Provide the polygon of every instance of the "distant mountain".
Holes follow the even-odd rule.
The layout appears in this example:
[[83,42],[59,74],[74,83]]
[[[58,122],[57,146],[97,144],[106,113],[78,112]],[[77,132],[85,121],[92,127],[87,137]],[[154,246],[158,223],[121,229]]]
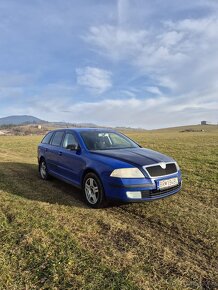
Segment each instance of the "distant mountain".
[[45,121],[40,119],[33,116],[25,115],[19,115],[15,116],[11,116],[0,118],[0,125],[13,125],[30,124],[37,124],[48,123]]

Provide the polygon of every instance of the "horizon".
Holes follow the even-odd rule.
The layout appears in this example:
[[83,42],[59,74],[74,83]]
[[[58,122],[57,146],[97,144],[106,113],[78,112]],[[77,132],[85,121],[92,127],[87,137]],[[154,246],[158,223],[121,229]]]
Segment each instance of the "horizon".
[[218,56],[218,2],[212,0],[172,1],[113,0],[101,2],[94,0],[90,3],[84,0],[71,3],[67,0],[37,1],[28,4],[24,1],[12,1],[1,0],[0,18],[1,22],[0,37],[1,41],[0,54],[1,67],[0,72],[0,116],[5,117],[12,115],[30,115],[51,122],[91,123],[108,127],[128,127],[146,129],[157,129],[198,124],[204,119],[216,125],[218,120],[218,86],[217,82],[218,64],[215,60]]
[[[0,115],[0,121],[5,118],[28,117],[35,118],[39,120],[40,121],[45,122],[45,124],[56,124],[61,123],[59,124],[74,125],[72,124],[79,125],[92,125],[95,127],[80,127],[83,128],[112,128],[117,129],[121,128],[125,129],[144,130],[148,130],[146,131],[152,130],[167,129],[180,128],[184,127],[201,126],[210,126],[208,125],[217,126],[218,124],[218,123],[214,123],[207,121],[206,120],[207,124],[200,124],[202,123],[192,124],[180,125],[176,126],[164,127],[148,128],[128,126],[109,126],[102,124],[93,123],[87,122],[73,122],[69,121],[69,122],[62,121],[58,121],[52,120],[54,121],[49,121],[42,119],[41,119],[36,116],[34,116],[25,114],[23,115],[13,115],[2,117]],[[0,128],[2,126],[12,125],[17,126],[34,125],[36,123],[28,121],[24,121],[23,123],[17,124],[7,123],[9,124],[0,124]],[[38,123],[41,124],[43,123]]]

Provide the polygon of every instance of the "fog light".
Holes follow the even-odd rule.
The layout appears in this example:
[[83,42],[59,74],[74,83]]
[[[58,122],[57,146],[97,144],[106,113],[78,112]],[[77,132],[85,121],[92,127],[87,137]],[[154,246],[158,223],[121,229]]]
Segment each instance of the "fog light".
[[126,194],[128,198],[134,198],[132,199],[137,198],[142,198],[141,191],[127,191]]

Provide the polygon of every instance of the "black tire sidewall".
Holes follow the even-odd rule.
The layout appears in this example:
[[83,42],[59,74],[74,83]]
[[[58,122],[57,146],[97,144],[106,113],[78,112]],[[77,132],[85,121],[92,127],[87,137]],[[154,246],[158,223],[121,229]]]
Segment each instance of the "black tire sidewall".
[[[106,206],[106,199],[103,186],[101,181],[99,177],[94,173],[92,172],[90,172],[86,174],[83,180],[83,184],[82,187],[84,198],[86,202],[90,207],[95,208],[101,208]],[[99,194],[98,201],[94,204],[89,203],[89,202],[86,197],[85,188],[85,183],[88,178],[93,178],[96,182],[98,186],[99,190]]]

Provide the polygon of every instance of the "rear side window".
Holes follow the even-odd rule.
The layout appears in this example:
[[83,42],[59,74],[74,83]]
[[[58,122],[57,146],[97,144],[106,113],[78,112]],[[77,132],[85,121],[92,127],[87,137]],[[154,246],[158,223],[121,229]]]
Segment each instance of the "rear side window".
[[59,131],[61,132],[57,132],[55,133],[51,143],[51,145],[56,146],[60,146],[61,144],[64,133],[63,131]]
[[49,132],[43,139],[41,142],[43,144],[49,144],[49,142],[53,134],[53,132]]

